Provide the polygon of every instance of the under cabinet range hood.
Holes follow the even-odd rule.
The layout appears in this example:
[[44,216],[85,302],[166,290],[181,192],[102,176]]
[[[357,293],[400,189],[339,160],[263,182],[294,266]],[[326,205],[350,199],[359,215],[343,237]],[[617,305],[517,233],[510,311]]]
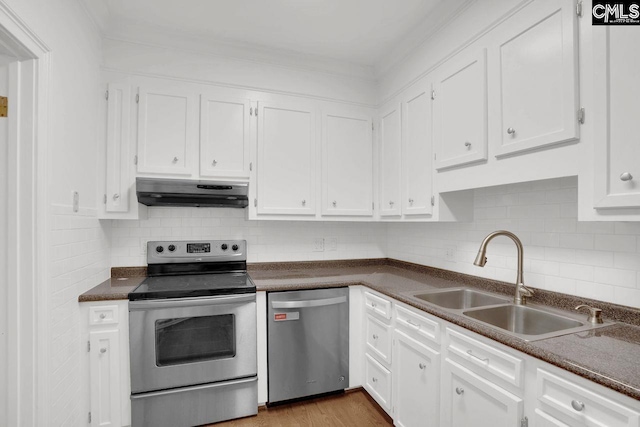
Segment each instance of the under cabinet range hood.
[[235,182],[187,180],[145,178],[136,178],[136,192],[139,203],[149,206],[174,206],[197,207],[221,207],[244,208],[248,205],[248,184]]

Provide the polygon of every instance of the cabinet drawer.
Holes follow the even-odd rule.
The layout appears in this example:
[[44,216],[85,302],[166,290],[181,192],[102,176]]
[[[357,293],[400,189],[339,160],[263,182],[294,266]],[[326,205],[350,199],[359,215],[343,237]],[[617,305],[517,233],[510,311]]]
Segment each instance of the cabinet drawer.
[[369,393],[380,405],[385,411],[390,412],[391,404],[391,372],[379,363],[368,354],[366,355],[365,368],[365,388]]
[[521,387],[524,368],[524,360],[500,350],[493,346],[488,345],[468,336],[464,335],[447,327],[448,345],[448,350],[449,354],[458,356],[466,366],[477,372],[485,372],[493,375],[495,379],[517,387]]
[[114,305],[107,306],[95,306],[89,307],[89,326],[108,324],[117,324],[119,320],[118,313],[118,306]]
[[365,298],[365,306],[368,312],[373,313],[387,320],[391,319],[391,301],[376,295],[370,292],[366,291],[364,292]]
[[395,308],[396,326],[405,332],[410,336],[414,337],[420,341],[424,338],[430,342],[439,345],[440,343],[440,324],[436,321],[431,319],[414,309],[396,304]]
[[381,321],[367,314],[366,319],[366,344],[367,352],[372,354],[379,360],[388,364],[391,364],[391,350],[392,344],[391,335],[391,327],[385,324]]
[[640,413],[607,398],[595,389],[590,390],[552,374],[542,369],[537,369],[537,381],[536,394],[539,401],[555,410],[561,419],[565,419],[571,425],[618,427],[638,427],[640,423]]

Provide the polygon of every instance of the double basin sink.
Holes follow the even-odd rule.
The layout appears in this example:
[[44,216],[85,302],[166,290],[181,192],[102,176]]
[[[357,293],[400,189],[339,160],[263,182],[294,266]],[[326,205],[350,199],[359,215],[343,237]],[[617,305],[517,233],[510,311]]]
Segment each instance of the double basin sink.
[[512,304],[509,298],[465,288],[454,288],[404,293],[408,297],[433,304],[449,311],[466,316],[488,326],[500,329],[508,334],[527,341],[532,341],[589,330],[599,327],[610,325],[611,321],[595,325],[585,320],[579,320],[579,314],[574,318],[562,313],[555,313],[552,309]]

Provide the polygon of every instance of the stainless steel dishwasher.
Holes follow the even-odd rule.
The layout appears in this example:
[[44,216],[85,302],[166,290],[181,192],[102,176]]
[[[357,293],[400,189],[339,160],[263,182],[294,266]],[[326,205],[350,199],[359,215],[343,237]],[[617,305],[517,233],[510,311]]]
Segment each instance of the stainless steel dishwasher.
[[273,403],[342,390],[348,387],[349,381],[349,297],[348,288],[334,288],[312,290],[277,292],[268,293],[268,379],[269,403]]

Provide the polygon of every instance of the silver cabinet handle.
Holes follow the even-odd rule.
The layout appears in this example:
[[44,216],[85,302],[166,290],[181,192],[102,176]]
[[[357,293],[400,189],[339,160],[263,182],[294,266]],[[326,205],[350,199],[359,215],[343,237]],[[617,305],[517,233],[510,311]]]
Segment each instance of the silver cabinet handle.
[[101,348],[100,351],[100,353],[104,354],[105,352],[106,354],[107,349],[105,348]]
[[483,362],[488,363],[489,361],[489,359],[487,358],[482,358],[473,354],[472,351],[473,350],[468,350],[467,353],[468,354],[473,357]]
[[414,200],[411,198],[408,199],[408,200],[411,205],[413,204]]
[[376,340],[378,339],[378,335],[374,334],[373,333],[372,337],[375,341]]
[[104,319],[106,318],[106,314],[104,313],[102,313],[99,315],[100,319]]
[[173,163],[177,163],[179,159],[177,158],[179,157],[174,157],[172,161]]
[[378,381],[377,378],[373,377],[372,376],[372,381],[375,383]]
[[305,206],[306,204],[306,200],[302,200],[302,206]]
[[507,130],[507,134],[514,136],[516,132],[514,128],[510,127]]
[[421,363],[419,363],[419,369],[424,370],[426,366],[425,364]]
[[620,180],[625,181],[629,181],[633,179],[633,177],[629,172],[625,172],[620,175]]
[[371,307],[374,308],[378,305],[374,302],[371,302]]
[[583,402],[577,400],[573,400],[572,399],[571,404],[574,410],[578,411],[582,411],[583,410],[585,406]]
[[420,325],[413,322],[409,319],[407,319],[406,322],[407,323],[417,329],[420,329]]
[[393,201],[389,201],[390,208],[391,207],[393,207],[394,203]]
[[332,202],[333,207],[336,207],[337,206],[337,202],[335,201]]
[[120,194],[119,193],[115,193],[112,198],[113,198],[114,201],[118,200],[120,198]]
[[462,395],[464,393],[464,389],[460,387],[456,387],[456,389],[455,390],[458,395]]
[[467,141],[467,143],[466,141],[465,144],[464,144],[466,148],[467,146],[467,149],[471,149],[472,144],[471,143]]
[[212,166],[216,166],[217,165],[217,161],[214,159],[212,162]]

